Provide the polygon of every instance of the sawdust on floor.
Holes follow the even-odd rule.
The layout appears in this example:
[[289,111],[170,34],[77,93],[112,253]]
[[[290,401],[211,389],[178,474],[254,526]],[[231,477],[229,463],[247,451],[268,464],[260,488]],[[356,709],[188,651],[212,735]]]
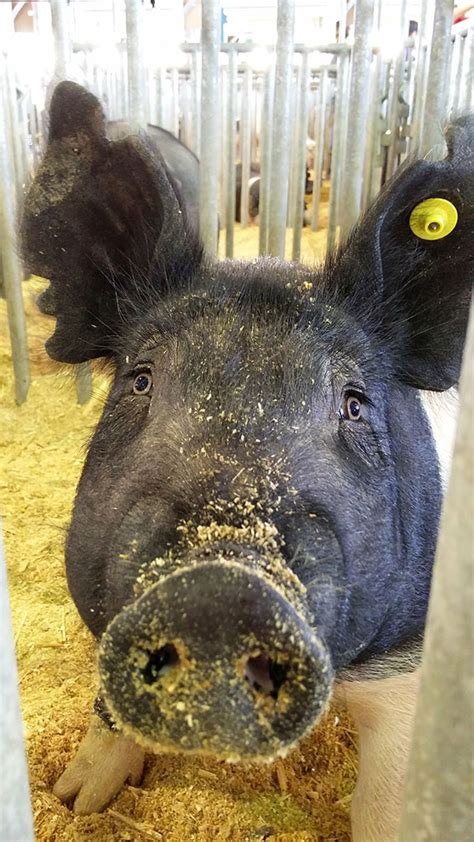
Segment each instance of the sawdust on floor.
[[[14,404],[10,350],[7,336],[5,303],[1,300],[0,373],[1,436],[0,447],[0,495],[28,755],[37,842],[69,841],[168,840],[172,842],[227,840],[238,842],[267,839],[277,842],[349,842],[349,806],[356,773],[356,754],[352,724],[341,712],[331,710],[319,727],[282,761],[266,766],[228,764],[199,757],[176,755],[148,756],[142,787],[126,786],[104,813],[77,818],[51,794],[52,785],[74,753],[86,729],[95,689],[95,649],[92,637],[81,623],[67,590],[63,559],[65,534],[86,447],[101,410],[108,384],[106,376],[98,370],[94,374],[94,397],[87,406],[77,406],[72,371],[47,359],[42,344],[51,331],[51,321],[35,312],[34,297],[40,282],[34,279],[24,285],[33,381],[27,403],[20,407]],[[236,254],[255,257],[258,228],[236,226]],[[324,232],[313,234],[306,229],[303,233],[303,258],[312,263],[324,251]]]

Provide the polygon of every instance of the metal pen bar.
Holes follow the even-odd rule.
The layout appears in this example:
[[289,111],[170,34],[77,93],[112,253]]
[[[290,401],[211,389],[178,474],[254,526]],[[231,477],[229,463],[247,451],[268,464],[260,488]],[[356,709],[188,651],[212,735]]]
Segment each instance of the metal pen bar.
[[54,52],[55,56],[54,75],[57,81],[62,80],[67,78],[67,74],[70,58],[70,44],[68,28],[68,5],[62,0],[50,0],[51,16],[52,28],[54,40]]
[[272,62],[267,69],[264,80],[263,102],[262,109],[261,148],[261,173],[259,207],[259,255],[268,255],[269,214],[270,206],[270,192],[272,157],[272,132],[274,89],[274,63]]
[[294,215],[293,222],[293,237],[292,258],[297,261],[300,257],[303,222],[306,174],[306,146],[308,119],[309,81],[309,57],[307,51],[303,51],[301,55],[299,101],[297,141],[296,148]]
[[462,111],[466,112],[474,108],[474,25],[470,30],[468,36],[469,41],[468,48],[467,65],[465,77],[464,92]]
[[466,51],[466,47],[467,35],[459,35],[456,40],[458,40],[457,61],[453,75],[454,77],[454,84],[453,97],[451,109],[451,116],[454,117],[459,113],[460,108],[460,104],[463,99],[461,95],[462,91],[464,63]]
[[390,144],[388,148],[386,176],[388,180],[396,169],[399,152],[400,111],[399,102],[399,96],[402,82],[405,53],[405,47],[403,44],[403,40],[405,33],[404,29],[406,22],[407,0],[402,0],[400,8],[400,41],[402,45],[398,52],[394,63],[392,85],[389,106],[388,125],[390,133]]
[[288,195],[287,218],[287,226],[292,227],[295,213],[295,168],[298,127],[299,91],[299,87],[300,67],[293,67],[291,76],[290,91],[290,116],[289,114],[290,128],[289,163],[288,172]]
[[247,227],[249,220],[249,183],[251,168],[251,103],[252,81],[252,69],[246,65],[244,72],[242,83],[240,133],[241,167],[241,206],[240,210],[241,226],[243,228]]
[[318,227],[321,193],[321,189],[324,151],[327,99],[327,73],[325,69],[322,69],[319,78],[319,85],[317,105],[317,110],[318,116],[316,130],[314,156],[314,172],[312,198],[311,229],[316,232]]
[[157,126],[163,126],[163,96],[162,73],[162,66],[155,68],[154,75],[154,89],[155,93],[154,100],[154,121]]
[[188,75],[184,74],[181,80],[180,89],[180,114],[182,123],[181,130],[181,139],[183,143],[191,149],[193,148],[193,118],[192,95],[190,81]]
[[5,80],[4,78],[6,101],[6,125],[8,126],[10,134],[10,145],[12,156],[12,179],[9,185],[15,185],[16,202],[18,207],[21,207],[25,177],[18,109],[16,86],[16,81],[14,75],[14,69],[11,60],[7,60],[5,67]]
[[195,48],[191,51],[191,69],[192,91],[192,114],[193,136],[193,149],[198,158],[200,155],[200,70],[200,66],[199,62],[200,56],[197,48],[194,44]]
[[250,90],[250,160],[252,163],[257,161],[256,125],[256,106],[257,84],[257,76],[252,67],[252,84]]
[[177,68],[171,68],[172,108],[172,131],[175,137],[179,138],[180,124],[179,88],[179,76]]
[[419,147],[419,151],[424,154],[436,148],[436,157],[441,157],[444,148],[443,127],[446,118],[448,85],[451,49],[451,35],[453,4],[452,0],[437,0],[435,5],[432,36],[426,88],[430,96],[429,108],[425,108],[424,119]]
[[341,236],[343,240],[359,216],[361,205],[364,168],[364,151],[367,133],[368,113],[368,96],[372,50],[370,42],[374,13],[374,0],[357,0],[349,93],[349,99],[351,110],[350,141],[346,146],[344,173],[344,194],[341,210]]
[[[23,275],[18,256],[16,208],[14,195],[11,190],[4,189],[0,191],[0,236],[3,282],[7,305],[7,313],[15,383],[15,399],[18,404],[23,403],[27,397],[30,381],[26,324],[21,286]],[[8,88],[6,82],[7,76],[6,57],[0,53],[0,127],[0,185],[11,185],[13,181],[14,166],[13,153],[8,128],[6,92]]]
[[380,178],[377,184],[375,173],[380,152],[381,118],[382,97],[381,93],[382,85],[382,59],[379,52],[374,58],[371,73],[371,83],[369,101],[369,122],[364,164],[364,178],[362,202],[361,210],[366,211],[380,186]]
[[226,192],[227,170],[227,152],[225,132],[227,124],[227,98],[226,94],[227,90],[227,66],[220,64],[219,71],[220,80],[219,84],[220,98],[220,123],[223,128],[224,135],[220,144],[220,149],[219,172],[218,178],[220,187],[219,192],[219,231],[220,229],[220,220],[226,220],[226,204],[227,196]]
[[261,102],[261,73],[253,73],[253,83],[251,95],[251,152],[250,154],[251,162],[255,162],[259,160],[259,148],[258,143],[260,120],[259,106]]
[[202,0],[202,21],[201,40],[202,62],[201,105],[201,143],[200,166],[200,225],[201,237],[205,248],[210,255],[215,255],[217,251],[218,219],[218,168],[220,157],[219,106],[219,53],[221,6],[219,0]]
[[472,421],[474,409],[474,314],[471,306],[471,315],[466,342],[460,382],[460,398],[458,422],[450,477],[442,511],[424,640],[419,689],[398,842],[424,842],[428,840],[466,840],[472,838],[472,774],[473,698],[472,657],[474,637],[474,570],[472,549],[474,541],[473,515],[474,481],[474,451],[472,447]]
[[272,147],[271,182],[272,201],[270,207],[268,250],[271,255],[284,257],[286,228],[290,125],[289,121],[290,105],[289,101],[293,48],[295,11],[295,0],[278,0],[276,62],[274,104],[272,127]]
[[142,94],[142,71],[141,58],[143,54],[143,23],[142,18],[143,10],[141,0],[125,0],[127,44],[128,113],[129,125],[134,132],[142,128],[145,122],[145,112]]
[[0,795],[0,831],[4,842],[16,840],[23,842],[34,842],[33,820],[29,788],[25,743],[19,696],[19,684],[8,591],[7,571],[2,539],[0,534],[0,638],[2,642],[0,649],[0,685],[2,689],[0,716],[0,752],[4,772]]
[[324,143],[322,167],[322,175],[324,179],[329,179],[330,173],[331,150],[332,142],[333,116],[334,109],[332,105],[334,98],[334,94],[336,87],[336,77],[328,73],[326,98],[327,98],[325,119],[326,123],[324,133]]
[[226,257],[233,258],[234,250],[234,230],[236,203],[236,177],[235,158],[236,136],[237,90],[237,50],[231,49],[228,53],[227,88],[226,141],[227,150],[226,165],[226,188],[227,192],[226,199]]
[[347,82],[349,58],[346,52],[338,55],[337,74],[337,87],[336,91],[333,130],[333,136],[330,173],[329,216],[327,234],[327,250],[332,251],[336,243],[336,239],[338,218],[337,219],[341,177],[341,166],[343,135],[343,111],[346,106],[345,91]]

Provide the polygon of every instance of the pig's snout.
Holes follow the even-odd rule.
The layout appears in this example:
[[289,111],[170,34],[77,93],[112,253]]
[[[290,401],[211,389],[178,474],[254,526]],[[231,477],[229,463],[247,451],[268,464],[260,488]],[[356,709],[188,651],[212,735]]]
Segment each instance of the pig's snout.
[[243,757],[269,759],[283,753],[312,726],[324,708],[330,694],[332,671],[329,656],[324,646],[311,629],[298,603],[293,606],[291,598],[254,567],[250,569],[244,563],[220,558],[216,561],[203,561],[166,576],[125,609],[112,621],[102,639],[99,660],[102,690],[114,719],[125,732],[155,749],[206,751],[228,759]]

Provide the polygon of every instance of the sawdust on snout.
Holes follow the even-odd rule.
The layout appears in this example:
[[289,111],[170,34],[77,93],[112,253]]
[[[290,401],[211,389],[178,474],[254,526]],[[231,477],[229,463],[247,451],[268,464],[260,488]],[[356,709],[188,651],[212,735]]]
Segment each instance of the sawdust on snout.
[[[126,786],[103,814],[77,818],[51,794],[52,786],[75,752],[85,732],[96,688],[94,641],[78,617],[68,591],[64,573],[64,539],[86,445],[101,410],[108,383],[102,375],[95,376],[95,397],[90,404],[80,408],[75,401],[74,381],[68,368],[55,364],[44,354],[43,343],[51,331],[52,321],[36,313],[31,293],[41,285],[34,281],[24,285],[33,379],[28,402],[20,408],[14,405],[10,352],[6,332],[5,302],[0,301],[0,407],[2,433],[0,443],[0,497],[20,679],[23,714],[27,743],[37,842],[71,842],[161,839],[173,842],[220,840],[239,842],[269,839],[279,842],[349,842],[349,805],[356,772],[356,753],[351,722],[332,709],[321,725],[283,760],[266,767],[250,763],[231,765],[208,758],[169,754],[148,758],[142,788]],[[241,256],[255,255],[256,227],[235,232]],[[318,250],[306,229],[302,239],[308,238],[310,261]],[[246,252],[241,247],[247,237],[249,246]]]

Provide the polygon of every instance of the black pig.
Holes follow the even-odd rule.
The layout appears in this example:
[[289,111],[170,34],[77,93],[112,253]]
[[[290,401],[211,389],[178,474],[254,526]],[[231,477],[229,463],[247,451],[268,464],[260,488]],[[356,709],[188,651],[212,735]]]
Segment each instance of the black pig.
[[[67,580],[80,614],[99,642],[100,692],[91,726],[78,754],[54,788],[79,814],[103,809],[128,777],[139,780],[145,748],[205,751],[227,758],[271,758],[285,753],[317,721],[333,693],[353,713],[360,735],[360,773],[351,811],[355,840],[387,842],[395,837],[416,692],[420,645],[424,626],[443,487],[454,415],[449,401],[433,397],[435,391],[452,394],[459,375],[473,270],[473,119],[459,120],[447,133],[448,157],[440,162],[416,161],[399,171],[341,249],[318,270],[276,260],[214,262],[205,256],[159,155],[143,138],[108,142],[98,101],[73,83],[61,83],[53,96],[47,153],[28,196],[22,228],[29,269],[50,279],[50,289],[39,302],[58,317],[46,350],[55,359],[70,363],[108,356],[115,366],[115,378],[80,479],[66,550]],[[420,203],[436,198],[427,216]],[[448,217],[438,199],[448,200]]]

